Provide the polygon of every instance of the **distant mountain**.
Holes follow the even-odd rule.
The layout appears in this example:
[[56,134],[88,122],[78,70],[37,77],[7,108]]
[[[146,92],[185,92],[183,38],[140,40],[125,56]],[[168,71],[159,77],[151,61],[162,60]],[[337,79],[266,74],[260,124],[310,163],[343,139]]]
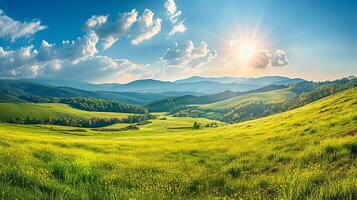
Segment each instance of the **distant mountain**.
[[82,81],[72,80],[61,80],[43,79],[24,79],[22,80],[27,81],[39,83],[47,85],[56,86],[69,87],[86,90],[93,91],[95,91],[99,89],[98,85]]
[[[284,81],[294,80],[298,82],[298,79],[292,79],[287,77],[277,76],[266,76],[255,78],[251,78],[237,77],[239,78],[233,77],[208,77],[194,76],[188,78],[175,81],[175,83],[180,83],[178,84],[187,83],[193,83],[205,81],[209,81],[223,83],[223,84],[236,83],[252,85],[269,85],[276,84],[280,82],[284,83]],[[304,81],[306,80],[300,79],[299,80],[300,81]]]
[[78,81],[64,80],[56,80],[32,79],[31,81],[57,86],[71,87],[84,90],[93,91],[102,91],[125,92],[148,93],[176,94],[180,95],[203,94],[213,94],[223,92],[227,90],[234,92],[242,92],[257,89],[269,85],[286,85],[290,83],[295,83],[305,81],[302,79],[291,79],[287,77],[273,76],[267,76],[256,78],[241,78],[227,77],[215,78],[195,76],[186,79],[178,80],[173,82],[150,79],[137,80],[126,84],[111,83],[99,84],[95,84]]
[[145,93],[123,92],[94,91],[88,91],[74,88],[53,86],[29,81],[25,80],[0,80],[0,102],[45,102],[50,98],[63,98],[74,97],[97,98],[107,100],[114,100],[123,103],[139,105],[143,105],[169,97],[170,95]]
[[174,82],[179,84],[184,83],[192,83],[205,81],[209,81],[223,83],[232,83],[239,82],[240,79],[246,79],[244,78],[223,77],[216,77],[218,78],[212,77],[205,77],[197,76],[194,76],[187,78],[174,81]]
[[300,83],[305,82],[306,80],[299,78],[292,78],[294,79],[290,79],[274,83],[274,84],[281,85],[286,85]]

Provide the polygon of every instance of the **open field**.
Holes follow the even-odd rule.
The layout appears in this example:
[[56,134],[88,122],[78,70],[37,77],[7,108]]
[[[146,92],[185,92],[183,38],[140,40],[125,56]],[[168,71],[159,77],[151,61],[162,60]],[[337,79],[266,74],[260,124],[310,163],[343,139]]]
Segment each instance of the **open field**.
[[90,119],[95,117],[102,118],[124,118],[130,115],[126,113],[119,113],[97,112],[93,112],[76,109],[69,106],[65,104],[55,103],[0,103],[0,110],[4,112],[0,112],[0,121],[7,121],[17,117],[21,117],[25,118],[29,116],[30,117],[38,119],[44,119],[48,118],[55,119],[65,118],[74,119]]
[[140,130],[114,131],[102,131],[94,129],[41,125],[26,125],[0,124],[0,199],[208,199],[229,197],[235,199],[357,199],[357,87],[328,97],[294,110],[251,121],[229,125],[221,125],[217,128],[205,127],[197,130],[191,127],[193,122],[197,121],[203,124],[213,122],[205,119],[181,118],[168,117],[164,120],[152,120],[152,123],[140,126]]

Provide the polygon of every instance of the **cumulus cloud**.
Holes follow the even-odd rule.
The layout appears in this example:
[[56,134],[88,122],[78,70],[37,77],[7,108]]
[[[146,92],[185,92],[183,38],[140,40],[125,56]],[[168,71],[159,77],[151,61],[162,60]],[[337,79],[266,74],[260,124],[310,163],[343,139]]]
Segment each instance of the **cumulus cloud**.
[[39,20],[33,20],[29,22],[21,22],[13,19],[5,14],[3,10],[0,9],[0,37],[9,38],[13,43],[16,39],[24,37],[29,37],[33,35],[37,32],[43,30],[47,28],[48,27],[41,24],[43,23]]
[[288,63],[288,57],[286,52],[282,50],[277,50],[273,52],[272,51],[271,58],[271,65],[274,66],[286,66]]
[[99,38],[102,43],[102,47],[105,49],[109,48],[116,42],[120,39],[124,37],[131,38],[131,43],[136,45],[142,42],[151,38],[157,34],[161,31],[161,18],[154,18],[154,14],[150,9],[145,9],[142,15],[138,18],[138,13],[134,8],[132,11],[124,13],[119,14],[117,18],[113,21],[109,21],[108,15],[95,15],[88,19],[84,26],[86,30],[90,31],[94,31]]
[[169,36],[171,36],[175,34],[176,33],[182,33],[186,31],[187,29],[187,28],[183,23],[183,21],[182,21],[179,23],[174,25],[169,33]]
[[94,56],[97,52],[96,45],[98,41],[98,37],[95,33],[91,32],[80,38],[80,37],[72,41],[63,41],[60,45],[47,43],[49,42],[43,40],[39,49],[35,49],[33,45],[14,50],[6,50],[0,46],[0,77],[18,77],[22,78],[27,77],[34,77],[38,75],[42,72],[48,69],[60,70],[64,64],[69,65],[73,65],[81,61]]
[[193,42],[189,40],[182,44],[175,43],[172,47],[168,48],[168,49],[162,58],[160,59],[162,63],[166,66],[183,67],[196,67],[209,63],[212,59],[216,57],[217,55],[216,51],[213,51],[209,49],[207,44],[206,43],[202,41],[196,48],[193,43]]
[[180,15],[181,17],[182,12],[179,10],[178,9],[174,0],[166,0],[165,4],[164,5],[166,9],[166,12],[172,25],[172,27],[169,33],[169,36],[171,36],[175,34],[176,33],[182,33],[186,31],[187,29],[187,27],[183,24],[184,20],[179,21]]
[[68,52],[77,52],[77,49],[65,49],[66,46],[51,44],[44,42],[40,49],[36,49],[32,46],[24,47],[17,50],[13,50],[7,51],[0,47],[0,78],[33,78],[37,77],[57,79],[73,79],[87,81],[104,81],[109,79],[116,80],[121,80],[128,81],[127,78],[139,78],[143,75],[148,75],[148,72],[145,67],[125,59],[115,59],[105,56],[99,56],[82,53],[83,54],[77,54],[78,58],[72,57],[65,58]]
[[107,80],[120,81],[127,81],[131,78],[140,78],[144,75],[150,76],[150,73],[146,67],[132,62],[125,59],[116,59],[105,56],[97,55],[98,51],[96,47],[99,41],[102,41],[103,48],[107,48],[120,38],[126,36],[131,36],[134,44],[138,44],[143,41],[149,39],[161,31],[161,18],[154,19],[154,14],[149,10],[145,10],[142,16],[138,17],[138,11],[132,10],[131,12],[120,14],[117,20],[110,22],[108,16],[103,15],[97,16],[92,16],[84,25],[86,31],[85,35],[74,40],[65,40],[57,44],[48,42],[43,40],[40,46],[36,48],[32,45],[13,50],[11,50],[0,47],[0,78],[31,78],[40,77],[58,79],[74,79],[86,81],[102,81]]
[[151,38],[157,34],[161,31],[161,21],[163,21],[159,18],[154,19],[154,14],[151,10],[147,9],[145,9],[141,17],[137,20],[137,24],[136,29],[133,34],[135,35],[131,41],[132,44],[138,44],[145,40],[147,40]]
[[60,45],[50,44],[46,41],[42,41],[42,43],[38,52],[38,56],[37,57],[39,61],[47,61],[56,59],[67,60],[74,62],[76,62],[81,59],[88,57],[94,56],[97,52],[96,45],[98,43],[98,39],[97,35],[93,32],[88,32],[84,37],[80,38],[80,37],[73,41],[64,40]]
[[35,50],[33,46],[29,46],[27,47],[23,47],[17,50],[14,50],[8,51],[0,47],[0,68],[2,73],[1,74],[15,75],[16,73],[15,69],[24,65],[26,65],[29,63],[33,63],[35,59],[37,54],[37,50]]
[[145,73],[145,68],[142,66],[125,59],[115,59],[110,57],[104,56],[96,56],[92,57],[89,57],[80,61],[76,63],[65,62],[61,63],[62,67],[58,70],[48,65],[40,75],[48,78],[61,79],[73,79],[87,81],[93,81],[97,82],[106,81],[127,81],[127,78],[133,78],[141,76],[141,74],[137,74],[136,70],[140,70]]
[[176,4],[174,0],[167,0],[164,5],[166,9],[166,11],[169,17],[169,19],[172,23],[176,23],[178,18],[181,14],[181,11],[178,10]]
[[108,16],[109,15],[103,16],[105,15],[101,15],[99,16],[93,15],[90,19],[89,18],[85,24],[85,27],[89,29],[95,29],[102,25],[103,24],[107,22]]
[[284,66],[288,65],[288,57],[286,52],[282,50],[269,50],[271,51],[266,50],[262,50],[254,55],[254,59],[250,63],[252,67],[257,68],[265,68],[269,66],[275,67]]
[[119,14],[117,19],[113,21],[109,21],[108,19],[108,15],[106,16],[103,15],[99,16],[94,15],[89,19],[87,21],[84,26],[85,26],[85,29],[95,32],[99,38],[99,39],[103,41],[102,45],[104,49],[110,48],[112,45],[122,37],[127,34],[132,26],[137,20],[138,13],[134,8],[132,11],[120,14]]

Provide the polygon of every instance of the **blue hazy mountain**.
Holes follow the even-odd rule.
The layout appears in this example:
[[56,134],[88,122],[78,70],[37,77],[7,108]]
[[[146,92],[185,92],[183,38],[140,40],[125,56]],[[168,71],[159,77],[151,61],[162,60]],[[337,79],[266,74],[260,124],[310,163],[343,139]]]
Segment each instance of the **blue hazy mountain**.
[[266,76],[255,78],[246,78],[224,77],[206,77],[194,76],[189,78],[179,80],[171,82],[169,81],[163,81],[151,79],[145,79],[133,81],[125,84],[115,83],[94,84],[80,81],[66,80],[56,80],[36,79],[32,79],[32,81],[55,86],[60,86],[69,87],[91,91],[102,91],[125,92],[148,93],[165,93],[173,95],[171,96],[188,95],[213,94],[229,90],[233,92],[242,92],[256,89],[270,85],[286,85],[292,83],[296,83],[306,81],[302,79],[292,79],[287,77],[275,76]]

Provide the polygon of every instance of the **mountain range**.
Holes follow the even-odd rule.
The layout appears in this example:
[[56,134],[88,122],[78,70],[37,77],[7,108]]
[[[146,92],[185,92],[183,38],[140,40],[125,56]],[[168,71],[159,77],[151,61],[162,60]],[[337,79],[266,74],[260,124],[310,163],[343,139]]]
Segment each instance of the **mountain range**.
[[73,88],[91,91],[100,91],[123,92],[148,93],[155,93],[170,94],[171,96],[192,95],[197,95],[213,94],[223,92],[229,90],[233,92],[243,92],[256,89],[270,85],[287,85],[293,83],[305,82],[305,79],[284,77],[278,76],[266,76],[255,78],[216,77],[208,77],[194,76],[189,78],[173,81],[163,81],[151,79],[145,79],[133,81],[125,84],[115,83],[109,83],[95,84],[86,82],[70,80],[58,80],[36,79],[30,79],[30,81],[54,86],[71,87]]

